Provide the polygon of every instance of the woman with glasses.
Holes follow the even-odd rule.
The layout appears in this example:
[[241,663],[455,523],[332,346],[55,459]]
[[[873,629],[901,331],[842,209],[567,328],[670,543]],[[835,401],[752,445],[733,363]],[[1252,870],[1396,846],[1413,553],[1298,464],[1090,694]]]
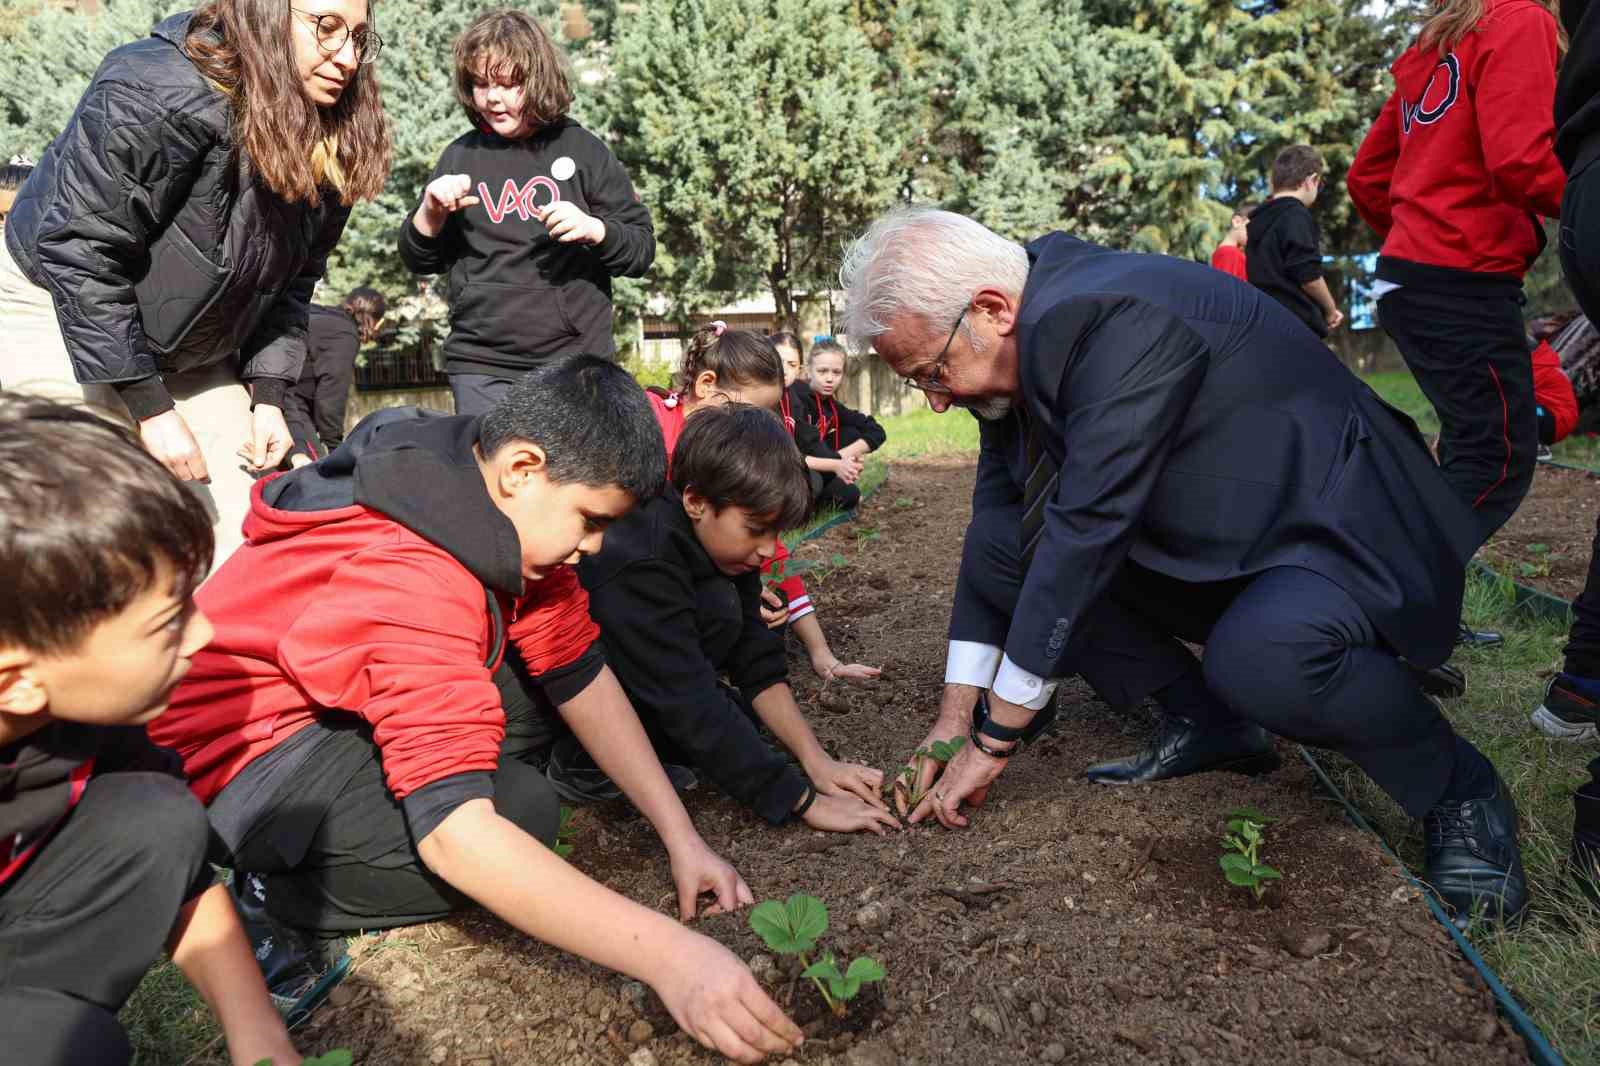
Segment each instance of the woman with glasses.
[[373,64],[381,45],[365,0],[216,0],[159,23],[149,38],[116,49],[105,58],[63,132],[52,142],[18,196],[4,229],[9,256],[0,258],[0,288],[26,280],[49,290],[61,329],[61,343],[7,354],[0,380],[75,380],[88,398],[129,412],[150,452],[204,496],[217,522],[217,563],[238,546],[254,473],[275,468],[292,443],[282,412],[284,394],[298,379],[304,359],[310,296],[355,202],[379,194],[389,167],[390,139]]

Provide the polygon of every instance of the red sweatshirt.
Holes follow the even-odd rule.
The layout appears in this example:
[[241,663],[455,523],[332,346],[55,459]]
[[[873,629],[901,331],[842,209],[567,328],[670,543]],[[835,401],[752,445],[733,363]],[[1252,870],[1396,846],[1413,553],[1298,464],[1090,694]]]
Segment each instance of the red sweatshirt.
[[1248,281],[1246,252],[1233,244],[1218,244],[1211,257],[1210,265],[1214,268],[1234,276],[1243,281]]
[[1484,18],[1447,54],[1410,47],[1391,67],[1397,86],[1361,146],[1347,177],[1347,189],[1361,217],[1383,238],[1382,256],[1411,263],[1521,278],[1543,247],[1543,236],[1536,216],[1558,217],[1565,175],[1554,153],[1553,101],[1556,81],[1557,25],[1552,14],[1533,0],[1488,0]]
[[[686,412],[675,396],[664,396],[652,390],[647,390],[647,394],[662,431],[668,458],[669,474],[672,455],[683,430]],[[790,575],[778,585],[787,598],[790,623],[815,611],[800,575]],[[774,557],[762,570],[764,578],[770,578],[776,567],[785,564],[790,555],[780,539]]]
[[1540,341],[1531,354],[1535,399],[1538,405],[1550,412],[1554,420],[1555,430],[1551,444],[1560,441],[1571,433],[1579,420],[1579,406],[1572,383],[1562,368],[1560,358],[1547,341]]

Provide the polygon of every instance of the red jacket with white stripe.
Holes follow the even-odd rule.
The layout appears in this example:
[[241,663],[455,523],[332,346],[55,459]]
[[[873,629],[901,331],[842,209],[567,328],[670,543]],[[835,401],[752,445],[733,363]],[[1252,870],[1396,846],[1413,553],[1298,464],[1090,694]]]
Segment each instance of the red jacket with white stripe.
[[[372,727],[388,788],[398,800],[453,775],[495,770],[506,722],[492,674],[508,640],[515,641],[536,681],[565,678],[576,693],[599,672],[604,659],[590,651],[599,636],[574,570],[562,566],[538,581],[524,582],[517,531],[490,500],[471,454],[479,420],[399,409],[370,416],[323,462],[256,483],[245,527],[246,543],[199,590],[195,599],[215,627],[215,640],[197,656],[166,713],[149,725],[151,739],[180,753],[193,791],[207,803],[246,765],[303,729],[329,708],[355,714]],[[332,476],[340,460],[350,460],[345,477]]]
[[1347,177],[1347,189],[1361,217],[1383,238],[1383,258],[1521,280],[1545,241],[1537,216],[1558,217],[1566,177],[1554,153],[1553,101],[1556,81],[1557,23],[1548,10],[1532,0],[1488,0],[1483,19],[1449,53],[1410,47],[1392,66],[1396,87],[1361,146]]

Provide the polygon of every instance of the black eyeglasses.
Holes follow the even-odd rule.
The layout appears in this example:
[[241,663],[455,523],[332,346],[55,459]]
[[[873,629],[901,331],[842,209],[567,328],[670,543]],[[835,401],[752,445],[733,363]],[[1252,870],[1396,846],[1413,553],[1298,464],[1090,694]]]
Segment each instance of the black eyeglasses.
[[355,54],[358,65],[374,63],[382,47],[382,40],[376,31],[364,27],[353,32],[343,18],[332,14],[315,14],[297,9],[290,9],[310,20],[315,27],[318,47],[327,56],[337,55],[348,41],[353,41]]
[[966,314],[965,307],[954,324],[945,344],[936,358],[931,372],[921,377],[903,377],[902,381],[908,387],[927,393],[951,395],[953,391],[941,381],[946,369],[948,350]]

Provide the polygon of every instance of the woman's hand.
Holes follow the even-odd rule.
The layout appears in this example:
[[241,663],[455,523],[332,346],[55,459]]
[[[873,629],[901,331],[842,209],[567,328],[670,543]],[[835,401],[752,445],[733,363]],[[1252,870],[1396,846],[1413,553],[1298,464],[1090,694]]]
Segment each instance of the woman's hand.
[[778,629],[787,623],[789,614],[787,601],[770,587],[763,586],[761,594],[760,616],[768,629]]
[[582,243],[597,245],[605,239],[606,229],[603,221],[585,213],[571,201],[558,201],[539,209],[535,215],[546,227],[552,237],[561,243]]
[[684,930],[685,942],[672,945],[667,972],[651,984],[679,1026],[705,1047],[744,1063],[758,1063],[769,1054],[793,1052],[804,1040],[803,1034],[763,990],[749,969],[728,949],[706,937]]
[[422,203],[412,220],[416,229],[425,237],[436,237],[442,230],[450,214],[479,203],[479,198],[471,195],[472,183],[470,176],[465,174],[452,174],[439,176],[426,187]]
[[843,795],[852,794],[887,812],[888,808],[882,797],[883,775],[881,770],[859,764],[840,761],[824,755],[814,766],[805,767],[806,774],[819,793],[823,795]]
[[280,408],[262,403],[256,406],[252,414],[252,438],[236,452],[250,470],[258,472],[276,468],[293,445],[293,440]]
[[891,829],[899,830],[899,823],[888,810],[867,803],[853,795],[825,795],[820,791],[802,817],[804,823],[815,829],[836,832],[853,832],[866,830],[881,836]]
[[139,422],[139,432],[146,450],[160,461],[180,480],[205,482],[209,480],[209,471],[199,445],[184,419],[175,408]]

